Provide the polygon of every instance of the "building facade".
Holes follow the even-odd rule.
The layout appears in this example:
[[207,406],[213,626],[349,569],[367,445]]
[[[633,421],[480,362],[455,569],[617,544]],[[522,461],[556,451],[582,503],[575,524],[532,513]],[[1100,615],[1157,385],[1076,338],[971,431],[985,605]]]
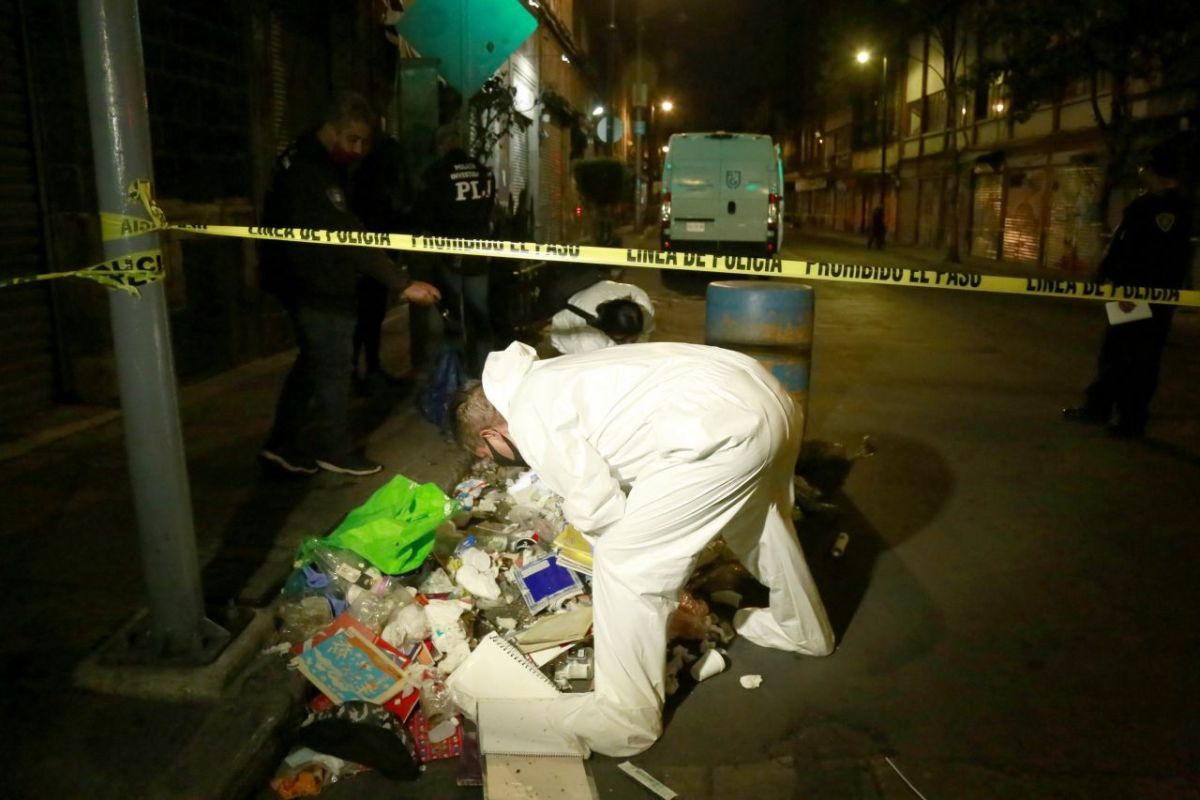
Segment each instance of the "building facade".
[[[241,225],[253,224],[278,151],[317,120],[326,98],[337,89],[353,87],[385,110],[392,101],[403,56],[379,0],[330,3],[317,0],[159,0],[139,4],[157,200],[171,221]],[[72,270],[101,260],[92,163],[91,147],[78,18],[74,0],[0,0],[0,198],[6,212],[0,226],[0,278]],[[528,211],[537,240],[559,242],[580,237],[570,173],[572,136],[542,105],[547,88],[581,109],[596,90],[589,67],[589,16],[576,0],[517,1],[538,18],[538,28],[501,69],[531,127],[499,141],[492,159],[504,203]],[[29,416],[67,402],[111,404],[116,395],[106,289],[87,281],[68,279],[0,289],[0,331],[5,334],[0,372],[0,440]],[[259,289],[255,246],[248,240],[212,238],[171,232],[162,237],[176,368],[182,382],[205,377],[288,347],[292,336],[281,307]]]
[[[947,64],[936,34],[915,36],[900,52],[890,54],[886,87],[881,87],[879,76],[825,98],[826,112],[813,115],[804,125],[788,134],[790,212],[795,222],[810,229],[863,233],[881,194],[891,241],[947,251],[957,235],[958,255],[967,262],[1021,265],[1068,277],[1089,275],[1095,268],[1121,209],[1137,190],[1131,164],[1114,186],[1106,215],[1101,209],[1109,152],[1095,114],[1090,80],[1077,80],[1063,87],[1056,98],[1041,103],[1026,121],[1013,119],[1003,81],[992,84],[986,92],[970,92],[967,81],[980,45],[966,40],[956,61],[958,78],[951,101],[943,75]],[[1195,92],[1156,81],[1130,81],[1126,86],[1141,148],[1187,126],[1196,111]],[[1095,107],[1106,110],[1112,94],[1111,80],[1102,74],[1096,87]]]

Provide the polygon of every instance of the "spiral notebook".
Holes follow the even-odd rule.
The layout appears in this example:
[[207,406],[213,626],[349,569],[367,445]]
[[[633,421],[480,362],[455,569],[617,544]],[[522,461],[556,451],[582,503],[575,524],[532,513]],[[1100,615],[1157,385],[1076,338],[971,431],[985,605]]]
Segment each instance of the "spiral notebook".
[[477,719],[477,707],[481,699],[538,699],[555,697],[560,693],[552,681],[542,673],[534,663],[515,646],[493,632],[484,637],[462,664],[457,667],[447,680],[447,685],[457,706],[471,719]]

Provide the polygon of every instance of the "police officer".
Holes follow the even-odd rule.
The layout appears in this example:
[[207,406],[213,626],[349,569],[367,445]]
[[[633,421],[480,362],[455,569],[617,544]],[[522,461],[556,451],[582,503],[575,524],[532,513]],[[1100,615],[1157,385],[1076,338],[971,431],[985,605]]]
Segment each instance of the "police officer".
[[[1121,286],[1139,286],[1178,289],[1184,285],[1190,265],[1190,211],[1180,185],[1180,167],[1177,152],[1165,143],[1156,147],[1139,171],[1139,181],[1146,191],[1127,206],[1100,265],[1097,280]],[[1148,407],[1157,384],[1160,363],[1174,312],[1174,306],[1151,303],[1152,317],[1109,326],[1102,341],[1096,377],[1088,388],[1083,406],[1063,409],[1065,419],[1108,424],[1115,406],[1117,420],[1108,427],[1113,436],[1142,437],[1148,417]],[[1131,311],[1134,303],[1121,301],[1122,310]]]
[[[356,287],[361,274],[375,278],[412,303],[433,304],[440,296],[435,286],[412,280],[380,250],[276,241],[264,243],[261,253],[264,289],[277,294],[292,320],[299,352],[282,388],[271,433],[260,455],[265,462],[291,473],[310,474],[322,470],[357,476],[371,475],[383,468],[355,448],[348,421],[353,339],[356,317]],[[349,92],[338,95],[325,111],[320,127],[302,136],[279,157],[263,209],[263,226],[350,231],[364,231],[362,221],[347,207],[347,167],[367,152],[376,116],[365,98]]]
[[[417,211],[426,232],[434,235],[473,238],[491,238],[494,196],[494,182],[490,169],[467,153],[454,126],[449,124],[439,129],[437,140],[438,158],[422,172]],[[443,256],[438,258],[434,271],[434,281],[442,293],[450,314],[460,318],[466,340],[466,369],[478,377],[488,353],[493,349],[494,337],[489,306],[489,283],[488,260],[480,257]]]
[[[350,198],[350,208],[362,221],[368,230],[389,233],[411,231],[411,182],[408,177],[402,144],[393,137],[384,135],[374,143],[356,171]],[[358,310],[352,361],[355,385],[362,395],[373,395],[388,387],[404,387],[406,381],[385,371],[381,359],[382,327],[389,305],[390,288],[369,275],[361,275],[357,289]],[[362,373],[358,372],[362,355]]]

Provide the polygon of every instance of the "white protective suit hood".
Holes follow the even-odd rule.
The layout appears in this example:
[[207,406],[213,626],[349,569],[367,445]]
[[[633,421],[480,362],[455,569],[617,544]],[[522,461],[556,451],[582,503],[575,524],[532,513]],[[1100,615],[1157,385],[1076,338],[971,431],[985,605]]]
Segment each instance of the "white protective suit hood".
[[535,349],[521,342],[513,342],[506,350],[493,352],[487,358],[482,374],[482,385],[485,396],[507,421],[509,417],[511,401],[518,387],[538,359]]

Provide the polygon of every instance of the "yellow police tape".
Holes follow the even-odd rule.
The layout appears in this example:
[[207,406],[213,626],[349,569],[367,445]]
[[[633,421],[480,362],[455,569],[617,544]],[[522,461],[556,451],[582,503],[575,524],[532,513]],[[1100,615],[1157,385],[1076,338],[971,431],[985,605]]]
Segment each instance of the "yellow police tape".
[[92,280],[112,289],[122,290],[137,295],[139,287],[163,279],[164,273],[161,249],[156,248],[127,254],[80,269],[55,273],[45,273],[0,280],[0,288],[62,278],[77,277]]
[[1200,291],[1100,284],[1083,281],[984,275],[974,273],[898,267],[883,267],[785,259],[651,251],[638,249],[517,242],[391,233],[209,225],[169,225],[170,229],[201,234],[316,244],[367,247],[433,254],[493,257],[619,267],[674,269],[701,272],[723,277],[777,277],[824,281],[914,286],[995,293],[1102,300],[1140,300],[1200,308]]
[[[913,286],[1016,295],[1101,300],[1145,301],[1200,308],[1200,291],[1105,284],[1076,280],[986,275],[966,272],[783,259],[670,252],[577,245],[546,244],[391,233],[290,228],[169,223],[150,195],[149,182],[139,181],[131,187],[129,198],[143,205],[148,218],[114,214],[101,214],[102,237],[107,241],[134,238],[164,229],[195,234],[315,244],[366,247],[418,253],[551,261],[603,266],[684,270],[724,277],[775,277],[822,281]],[[34,281],[75,276],[99,281],[109,287],[137,293],[137,286],[163,278],[161,252],[151,249],[74,271],[0,281],[0,287]]]

